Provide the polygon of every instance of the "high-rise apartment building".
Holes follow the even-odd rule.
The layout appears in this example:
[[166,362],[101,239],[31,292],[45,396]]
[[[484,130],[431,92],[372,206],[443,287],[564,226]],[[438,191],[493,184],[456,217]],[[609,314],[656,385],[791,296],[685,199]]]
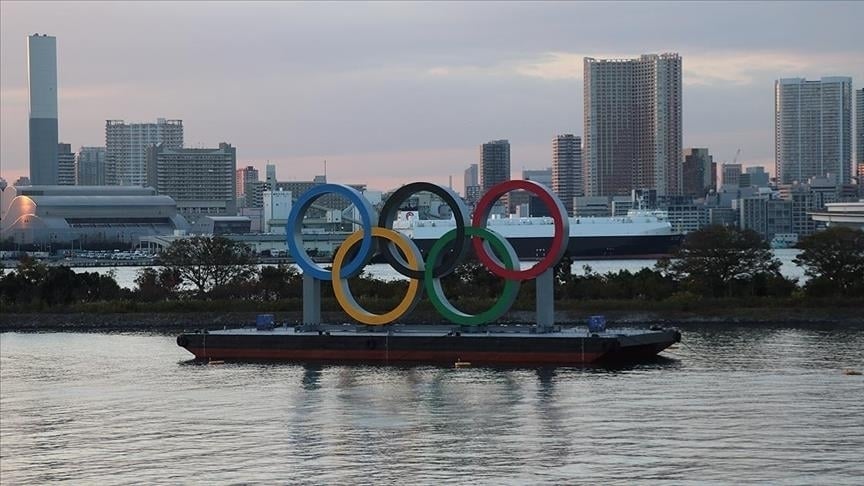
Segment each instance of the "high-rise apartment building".
[[150,146],[162,144],[166,149],[181,149],[183,145],[183,127],[182,120],[167,120],[159,117],[156,123],[126,123],[122,120],[106,120],[106,143],[107,159],[106,184],[143,186],[147,180],[146,155],[146,149]]
[[584,196],[584,186],[581,138],[572,134],[557,135],[553,141],[552,182],[552,190],[560,198],[569,215],[573,215],[573,198]]
[[52,36],[36,34],[28,37],[27,49],[28,65],[29,109],[29,165],[31,182],[35,185],[54,185],[58,183],[58,106],[56,38]]
[[155,188],[158,194],[171,196],[176,202],[178,210],[191,222],[196,222],[201,216],[232,216],[236,214],[236,148],[226,143],[220,143],[218,148],[170,148],[163,144],[148,147],[146,151],[147,185]]
[[716,165],[707,148],[685,148],[682,172],[683,194],[690,197],[697,198],[703,197],[710,192],[716,189]]
[[57,185],[76,185],[75,160],[75,155],[71,149],[71,144],[63,143],[58,143],[57,148]]
[[75,167],[77,185],[106,185],[105,177],[106,171],[106,147],[88,147],[82,146],[76,156]]
[[253,207],[249,202],[250,197],[247,195],[247,191],[251,192],[252,184],[259,181],[259,172],[254,166],[248,166],[237,170],[235,179],[236,189],[235,195],[238,202],[238,207]]
[[505,181],[510,180],[510,145],[508,140],[496,140],[482,144],[480,152],[480,160],[478,168],[479,176],[479,183],[484,194],[488,189],[497,184]]
[[857,141],[856,146],[856,150],[857,170],[859,179],[858,184],[864,186],[864,158],[864,88],[856,90],[856,137]]
[[824,77],[817,81],[811,81],[801,78],[786,78],[775,81],[775,165],[778,184],[789,184],[795,181],[803,182],[812,177],[824,177],[831,173],[838,184],[849,183],[852,172],[852,81],[850,77]]
[[585,182],[586,194],[592,196],[629,195],[633,189],[655,190],[658,196],[679,195],[682,191],[682,58],[676,53],[643,55],[635,59],[584,59],[584,131]]

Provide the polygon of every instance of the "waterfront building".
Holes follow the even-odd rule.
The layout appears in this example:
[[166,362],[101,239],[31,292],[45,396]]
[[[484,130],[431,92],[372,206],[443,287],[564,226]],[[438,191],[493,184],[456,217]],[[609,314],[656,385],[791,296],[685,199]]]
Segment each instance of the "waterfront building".
[[828,203],[824,210],[812,212],[810,214],[813,220],[819,224],[823,224],[827,227],[838,226],[848,227],[853,229],[864,230],[864,200],[856,202],[834,203]]
[[826,177],[831,173],[839,184],[849,184],[852,173],[852,79],[848,77],[824,77],[817,81],[800,78],[785,78],[775,81],[775,165],[778,184],[790,184],[796,181],[803,182],[812,177]]
[[843,202],[851,202],[857,200],[857,186],[846,184],[842,185],[835,182],[833,178],[821,177],[813,177],[803,183],[783,184],[778,186],[779,198],[791,202],[792,233],[798,234],[799,238],[812,234],[823,226],[811,218],[809,213],[821,211],[830,203]]
[[183,145],[183,125],[182,120],[167,120],[163,118],[159,118],[156,123],[127,123],[122,120],[106,120],[106,147],[107,157],[106,184],[143,186],[147,181],[146,151],[148,147],[156,145],[163,145],[165,149],[172,150],[181,149]]
[[158,194],[171,196],[176,202],[178,209],[192,224],[199,218],[206,215],[219,216],[236,216],[236,192],[235,188],[236,166],[236,148],[227,143],[220,143],[218,148],[170,148],[162,144],[148,147],[146,153],[147,184],[155,188]]
[[699,198],[703,197],[708,193],[716,190],[716,165],[707,148],[684,148],[684,158],[682,170],[682,182],[683,194],[693,198]]
[[58,105],[56,37],[46,35],[35,34],[28,37],[27,48],[29,104],[29,159],[30,178],[33,184],[46,185],[58,185]]
[[776,235],[787,235],[792,233],[792,202],[790,201],[767,197],[752,197],[735,200],[735,208],[739,213],[739,226],[742,230],[747,229],[757,232],[766,240],[771,241]]
[[71,144],[63,143],[59,143],[57,146],[57,185],[76,185],[75,156],[71,149]]
[[659,196],[673,195],[682,193],[682,84],[681,57],[675,53],[643,55],[635,59],[584,59],[584,122],[585,192],[587,196],[629,195],[633,189],[655,189]]
[[82,146],[76,155],[75,162],[76,184],[90,186],[106,184],[105,176],[106,172],[106,147],[88,147]]
[[673,231],[684,234],[701,229],[708,225],[708,214],[707,209],[704,204],[698,204],[690,202],[668,205],[666,209],[668,220],[672,226]]
[[10,238],[17,244],[73,244],[77,247],[115,244],[128,246],[137,243],[142,236],[169,235],[177,231],[186,231],[189,227],[187,221],[178,213],[176,204],[170,197],[157,195],[153,188],[104,186],[54,186],[39,186],[7,187],[3,192],[3,216],[0,222],[0,239]]
[[553,141],[552,190],[557,195],[564,205],[568,214],[573,215],[573,201],[575,197],[585,196],[583,175],[582,138],[571,134],[563,134],[555,137]]

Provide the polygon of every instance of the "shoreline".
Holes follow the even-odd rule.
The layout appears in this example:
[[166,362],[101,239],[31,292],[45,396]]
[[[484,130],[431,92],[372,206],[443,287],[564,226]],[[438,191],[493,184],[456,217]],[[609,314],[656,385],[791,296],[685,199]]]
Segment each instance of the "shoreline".
[[[205,329],[212,330],[227,328],[254,327],[256,315],[266,312],[216,312],[104,313],[36,313],[0,314],[0,333],[13,332],[144,332],[167,333]],[[593,314],[605,315],[610,328],[618,327],[660,325],[666,327],[718,327],[737,326],[830,328],[864,328],[864,317],[851,312],[838,312],[834,308],[830,314],[819,308],[801,309],[787,309],[785,313],[772,308],[770,313],[766,309],[750,308],[732,312],[696,313],[680,311],[619,311],[597,312],[556,311],[556,323],[566,327],[584,325],[587,316]],[[286,323],[290,326],[301,324],[302,313],[291,311],[271,312],[279,324]],[[515,311],[508,314],[503,322],[524,323],[533,321],[534,311]],[[322,311],[322,321],[332,323],[351,322],[340,312]],[[429,317],[425,322],[441,324],[440,318]],[[424,322],[421,315],[405,323]]]

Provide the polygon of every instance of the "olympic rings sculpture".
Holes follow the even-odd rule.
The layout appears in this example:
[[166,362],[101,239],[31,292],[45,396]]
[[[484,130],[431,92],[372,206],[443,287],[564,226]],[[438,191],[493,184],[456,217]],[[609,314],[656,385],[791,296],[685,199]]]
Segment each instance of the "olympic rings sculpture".
[[[545,186],[529,180],[512,180],[503,182],[489,189],[479,201],[469,226],[469,212],[459,196],[451,188],[427,182],[410,183],[395,191],[386,201],[377,220],[377,226],[373,226],[374,210],[366,198],[356,189],[340,184],[323,184],[314,187],[299,197],[292,207],[288,220],[287,247],[304,274],[321,281],[331,281],[336,299],[342,308],[352,318],[366,325],[384,325],[394,322],[412,310],[419,301],[425,288],[433,306],[443,318],[460,325],[478,325],[494,321],[507,312],[517,297],[521,281],[536,278],[558,263],[566,251],[569,238],[569,222],[563,203]],[[537,196],[549,208],[554,224],[552,242],[544,257],[531,268],[523,270],[514,249],[508,240],[486,226],[494,205],[504,194],[515,190],[524,190]],[[325,270],[312,260],[303,247],[302,228],[303,218],[316,200],[326,194],[336,194],[349,200],[359,211],[361,228],[350,235],[337,249],[330,271]],[[494,305],[480,314],[472,315],[458,310],[445,296],[440,279],[452,273],[461,262],[467,250],[466,238],[470,238],[477,258],[493,274],[506,280],[503,292]],[[446,203],[454,215],[456,226],[433,244],[425,261],[416,245],[406,236],[393,229],[393,222],[402,204],[413,195],[424,191],[434,193]],[[358,275],[374,254],[374,239],[379,241],[377,248],[394,270],[409,279],[409,286],[404,297],[394,309],[382,314],[371,313],[358,304],[350,290],[347,280]],[[351,250],[359,244],[359,249],[349,258]]]

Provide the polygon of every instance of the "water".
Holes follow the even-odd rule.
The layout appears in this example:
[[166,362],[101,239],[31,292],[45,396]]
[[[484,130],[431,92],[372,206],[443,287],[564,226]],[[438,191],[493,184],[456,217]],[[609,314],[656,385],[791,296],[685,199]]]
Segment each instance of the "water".
[[[573,262],[572,271],[574,275],[584,275],[584,267],[588,266],[595,272],[602,274],[624,270],[635,272],[645,268],[651,269],[657,264],[657,259],[643,259],[621,260],[597,259],[599,260],[580,260]],[[127,266],[120,267],[76,267],[72,269],[77,272],[83,272],[88,271],[103,274],[114,272],[115,278],[121,287],[136,288],[135,279],[143,267]],[[797,279],[801,282],[805,280],[804,269],[794,264],[793,260],[801,250],[791,249],[778,249],[773,252],[781,263],[781,272],[784,276]],[[366,267],[366,271],[371,276],[387,280],[406,279],[396,272],[387,264],[371,264]],[[533,262],[522,263],[523,269],[532,266]]]
[[634,484],[663,481],[730,484],[762,480],[775,484],[860,484],[864,473],[864,377],[843,375],[842,368],[864,368],[864,329],[703,328],[684,329],[682,346],[664,353],[666,360],[625,369],[457,369],[427,366],[405,367],[275,364],[191,365],[184,361],[191,356],[174,344],[174,336],[106,334],[0,334],[0,474],[3,484],[103,484],[254,483],[263,484],[448,483],[507,484]]

